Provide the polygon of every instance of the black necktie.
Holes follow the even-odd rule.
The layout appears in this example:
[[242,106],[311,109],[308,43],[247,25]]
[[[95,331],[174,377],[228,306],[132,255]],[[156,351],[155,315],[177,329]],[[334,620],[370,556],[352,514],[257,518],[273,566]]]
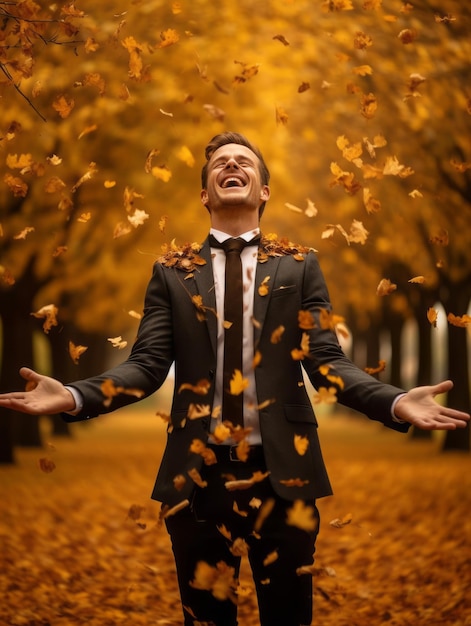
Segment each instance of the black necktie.
[[258,245],[259,237],[248,242],[241,238],[231,238],[221,243],[210,235],[210,246],[222,248],[226,255],[224,310],[224,352],[222,418],[231,422],[235,426],[243,426],[243,392],[231,394],[230,383],[237,370],[242,377],[243,316],[243,288],[242,265],[240,255],[243,248],[249,245]]

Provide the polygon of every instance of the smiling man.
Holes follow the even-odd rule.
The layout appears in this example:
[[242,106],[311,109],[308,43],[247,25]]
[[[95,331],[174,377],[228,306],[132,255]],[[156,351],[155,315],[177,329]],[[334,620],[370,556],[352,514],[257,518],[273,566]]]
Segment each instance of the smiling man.
[[331,311],[328,292],[315,254],[311,249],[259,236],[259,220],[270,194],[268,170],[260,151],[239,133],[223,133],[213,138],[206,148],[206,162],[202,171],[201,201],[210,213],[211,230],[201,247],[187,245],[180,250],[173,249],[157,262],[146,292],[144,313],[132,352],[125,362],[100,375],[67,385],[23,367],[22,376],[36,387],[31,391],[0,394],[0,405],[34,414],[63,412],[68,421],[89,419],[137,400],[135,389],[142,398],[162,386],[171,365],[175,362],[175,389],[166,446],[152,496],[163,503],[162,515],[170,533],[180,589],[185,625],[235,626],[237,622],[237,582],[241,556],[247,554],[253,572],[262,626],[296,626],[312,624],[312,592],[311,571],[319,522],[316,499],[332,494],[318,439],[316,417],[303,383],[302,367],[315,388],[335,387],[338,401],[397,431],[406,432],[411,424],[423,429],[452,429],[465,426],[470,415],[438,405],[433,396],[451,389],[451,381],[406,391],[382,383],[356,367],[343,353],[333,329],[325,321]]

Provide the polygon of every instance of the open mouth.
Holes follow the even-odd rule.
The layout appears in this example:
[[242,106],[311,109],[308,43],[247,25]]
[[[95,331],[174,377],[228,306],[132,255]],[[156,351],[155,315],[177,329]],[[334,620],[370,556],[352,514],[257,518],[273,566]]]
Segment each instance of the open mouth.
[[222,183],[221,187],[223,188],[238,187],[240,188],[245,186],[245,182],[244,182],[240,179],[236,177],[230,177],[225,179]]

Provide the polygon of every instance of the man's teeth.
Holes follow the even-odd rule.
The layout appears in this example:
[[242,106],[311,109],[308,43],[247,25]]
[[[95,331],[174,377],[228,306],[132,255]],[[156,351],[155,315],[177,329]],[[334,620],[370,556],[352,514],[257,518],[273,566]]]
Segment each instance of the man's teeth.
[[243,185],[242,181],[236,178],[230,178],[225,180],[223,186],[224,188],[237,186],[238,187],[242,187]]

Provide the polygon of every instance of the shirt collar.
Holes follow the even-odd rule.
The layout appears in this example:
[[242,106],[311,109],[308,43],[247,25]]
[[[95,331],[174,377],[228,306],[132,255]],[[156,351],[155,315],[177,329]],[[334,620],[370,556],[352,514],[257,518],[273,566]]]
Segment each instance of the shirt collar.
[[[221,243],[230,238],[232,236],[222,231],[218,230],[210,227],[210,233]],[[260,228],[254,228],[238,236],[246,241],[250,241],[252,239],[256,236],[260,234]]]

